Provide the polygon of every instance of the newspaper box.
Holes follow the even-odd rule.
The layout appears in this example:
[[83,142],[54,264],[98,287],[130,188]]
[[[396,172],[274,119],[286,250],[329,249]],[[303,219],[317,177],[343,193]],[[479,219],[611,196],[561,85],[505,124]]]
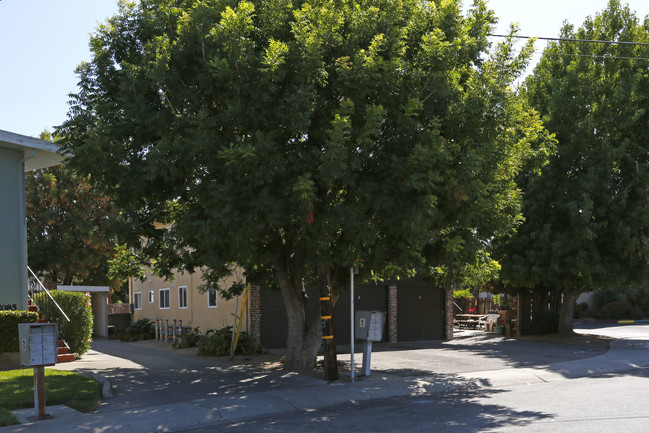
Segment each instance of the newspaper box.
[[385,312],[359,310],[355,312],[355,338],[363,340],[363,362],[361,374],[365,376],[370,376],[371,362],[372,342],[382,340],[383,333],[385,322]]
[[370,341],[381,341],[382,339],[385,320],[385,313],[383,312],[359,310],[355,312],[356,323],[355,332],[355,338]]

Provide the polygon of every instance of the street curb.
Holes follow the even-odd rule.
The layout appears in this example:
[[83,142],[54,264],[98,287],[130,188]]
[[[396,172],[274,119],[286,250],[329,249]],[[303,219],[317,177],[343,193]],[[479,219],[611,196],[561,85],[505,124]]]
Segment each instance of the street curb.
[[100,374],[96,373],[88,373],[86,375],[101,385],[102,389],[102,398],[113,398],[112,386],[111,382],[105,377]]

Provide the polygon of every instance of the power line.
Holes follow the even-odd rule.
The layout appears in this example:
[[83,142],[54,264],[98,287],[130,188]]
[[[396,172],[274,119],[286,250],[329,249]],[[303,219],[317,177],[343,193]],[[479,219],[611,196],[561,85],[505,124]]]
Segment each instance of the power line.
[[587,39],[560,38],[546,37],[525,36],[521,35],[508,35],[490,34],[486,36],[503,38],[507,38],[511,37],[521,39],[534,39],[552,41],[580,42],[589,43],[597,43],[613,45],[624,45],[645,46],[649,46],[649,43],[644,42],[622,41],[593,40]]
[[645,57],[637,57],[621,56],[601,55],[572,53],[550,52],[545,52],[544,55],[567,56],[577,57],[592,58],[596,58],[616,60],[649,60],[649,58]]
[[[618,60],[644,60],[649,61],[649,57],[631,56],[623,56],[607,54],[602,55],[594,54],[575,53],[553,52],[534,50],[532,51],[537,54],[571,57],[596,58]],[[589,42],[594,43],[601,42],[610,44],[619,43],[612,41],[604,41],[590,40],[572,39],[550,38],[536,38],[539,39],[560,40],[582,42]],[[641,45],[649,45],[649,43],[631,42],[618,42],[623,43]],[[487,35],[494,37],[510,37],[503,35]],[[530,39],[534,37],[524,36],[511,36]],[[517,52],[523,52],[521,50]]]

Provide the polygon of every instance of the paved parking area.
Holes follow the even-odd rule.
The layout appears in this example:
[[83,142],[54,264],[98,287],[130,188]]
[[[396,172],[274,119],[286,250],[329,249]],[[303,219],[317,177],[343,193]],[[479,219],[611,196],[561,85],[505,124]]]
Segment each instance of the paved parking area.
[[[594,357],[606,352],[606,347],[571,344],[560,344],[532,341],[518,340],[481,332],[464,331],[466,338],[460,333],[459,338],[449,341],[431,341],[392,343],[374,343],[371,359],[371,368],[373,372],[402,376],[418,376],[432,374],[454,374],[479,371],[498,370],[509,368],[544,368],[554,363]],[[349,346],[341,346],[337,358],[345,364],[345,369],[349,370]],[[358,372],[362,363],[362,343],[355,346],[355,363]]]

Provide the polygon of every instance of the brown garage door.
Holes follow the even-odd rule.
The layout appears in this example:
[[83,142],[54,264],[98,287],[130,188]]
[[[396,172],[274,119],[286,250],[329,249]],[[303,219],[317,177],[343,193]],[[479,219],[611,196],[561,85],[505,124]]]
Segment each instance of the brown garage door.
[[444,329],[445,309],[444,305],[445,295],[443,290],[429,286],[419,285],[399,285],[397,291],[398,314],[397,319],[397,341],[409,341],[443,339],[445,335]]

